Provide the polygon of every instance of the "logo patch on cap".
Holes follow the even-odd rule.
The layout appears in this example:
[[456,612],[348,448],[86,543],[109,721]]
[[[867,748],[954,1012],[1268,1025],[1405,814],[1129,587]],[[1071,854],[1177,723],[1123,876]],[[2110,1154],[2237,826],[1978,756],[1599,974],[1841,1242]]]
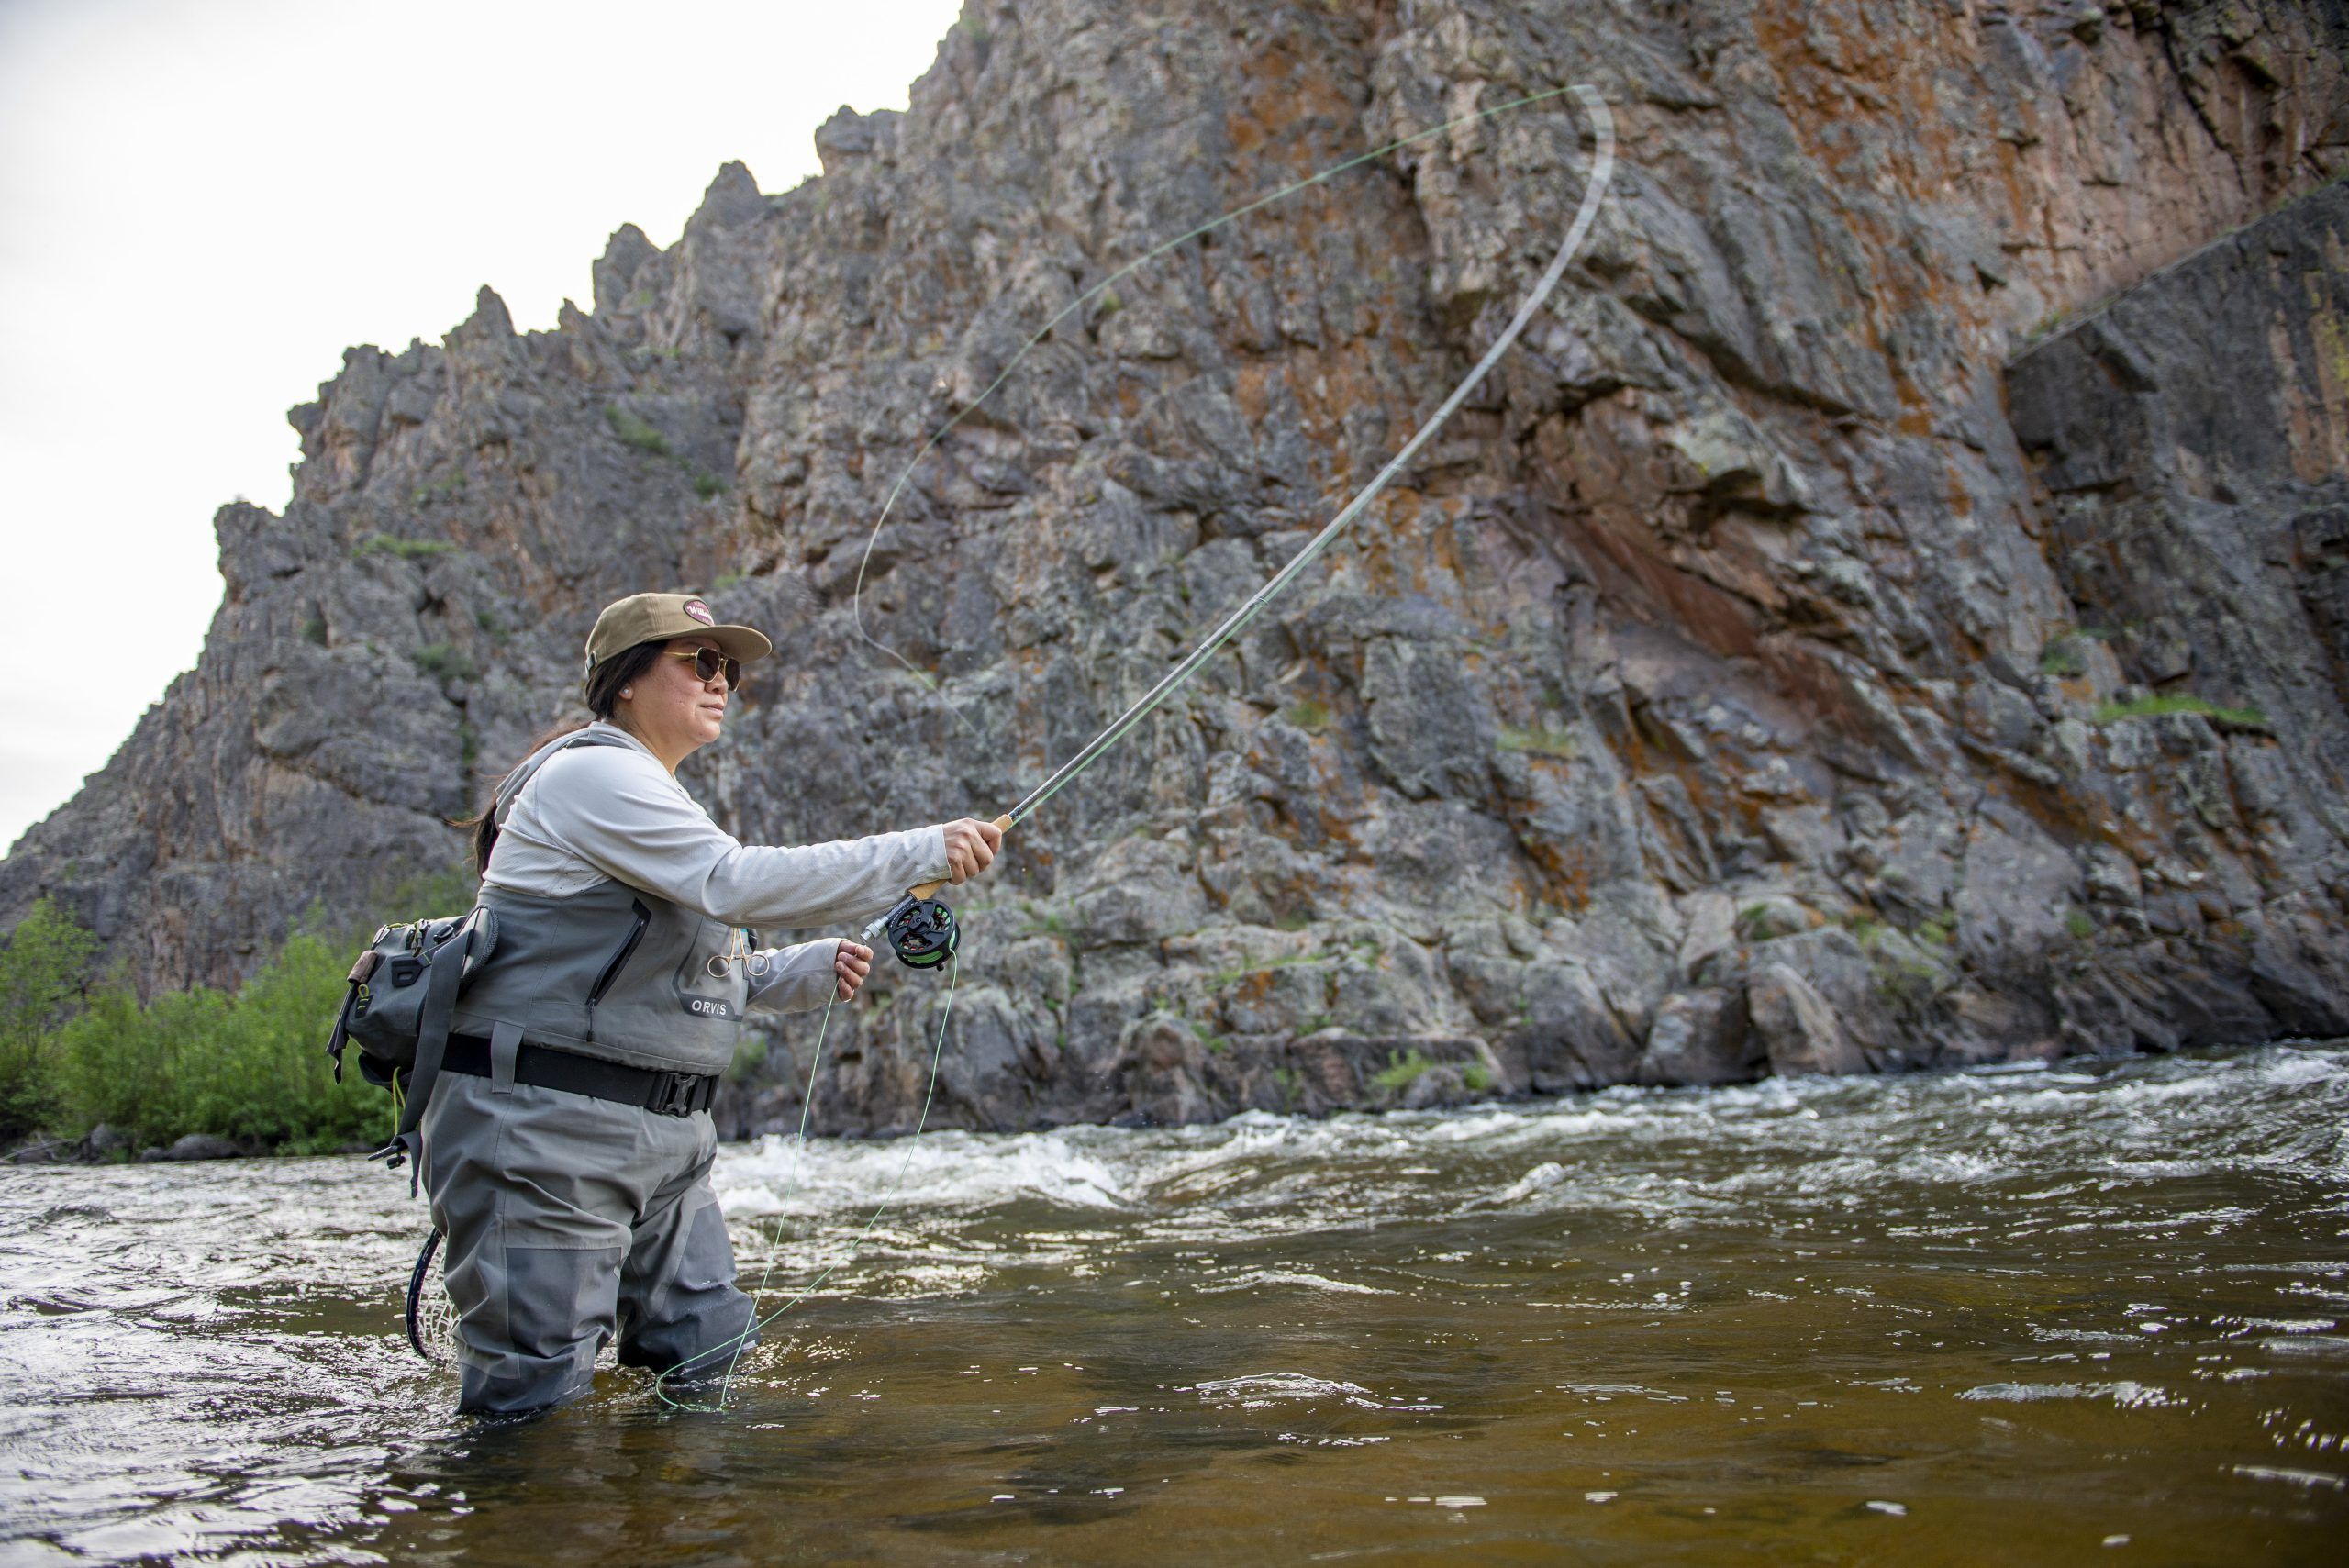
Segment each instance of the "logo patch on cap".
[[714,625],[714,617],[706,605],[698,598],[689,598],[681,606],[684,614],[704,625]]

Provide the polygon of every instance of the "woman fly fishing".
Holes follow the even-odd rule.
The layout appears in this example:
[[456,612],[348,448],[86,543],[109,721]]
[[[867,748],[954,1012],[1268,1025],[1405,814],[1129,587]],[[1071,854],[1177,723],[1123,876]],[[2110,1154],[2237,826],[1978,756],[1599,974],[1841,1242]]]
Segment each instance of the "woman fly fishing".
[[678,763],[718,735],[745,664],[771,652],[769,639],[747,626],[719,625],[698,597],[641,593],[606,607],[587,640],[584,697],[594,721],[540,742],[505,779],[474,826],[481,906],[495,916],[495,951],[467,973],[438,1079],[422,1114],[420,1167],[445,1254],[464,1412],[516,1413],[552,1407],[585,1392],[601,1346],[617,1338],[621,1362],[685,1378],[728,1367],[754,1332],[752,1301],[736,1286],[731,1243],[707,1177],[717,1141],[707,1106],[748,1012],[796,1011],[854,996],[874,955],[855,940],[829,939],[778,949],[752,948],[749,930],[852,924],[899,902],[918,884],[963,881],[988,868],[1001,841],[995,824],[972,820],[804,847],[745,846],[719,828],[674,778]]

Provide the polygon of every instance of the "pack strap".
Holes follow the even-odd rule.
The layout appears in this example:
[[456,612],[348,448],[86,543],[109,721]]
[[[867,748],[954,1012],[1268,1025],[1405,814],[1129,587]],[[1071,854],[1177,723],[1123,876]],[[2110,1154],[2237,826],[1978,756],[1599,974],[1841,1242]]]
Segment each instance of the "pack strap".
[[494,822],[502,829],[510,812],[524,788],[546,763],[563,751],[581,746],[628,746],[629,742],[619,736],[586,728],[559,738],[544,746],[517,767],[499,786],[494,809]]
[[348,985],[342,1003],[338,1011],[327,1049],[333,1064],[333,1081],[339,1084],[343,1081],[344,1053],[350,1038],[349,1024],[358,992],[358,985]]

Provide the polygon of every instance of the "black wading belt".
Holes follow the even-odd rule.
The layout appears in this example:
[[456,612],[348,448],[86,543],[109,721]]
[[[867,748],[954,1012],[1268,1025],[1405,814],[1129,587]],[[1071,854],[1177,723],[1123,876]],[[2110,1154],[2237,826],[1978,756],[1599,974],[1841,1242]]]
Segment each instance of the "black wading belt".
[[[521,1040],[514,1056],[511,1076],[513,1083],[576,1094],[665,1115],[683,1117],[709,1107],[719,1075],[634,1066]],[[496,1078],[494,1040],[476,1035],[450,1035],[442,1065],[444,1071],[474,1076]]]

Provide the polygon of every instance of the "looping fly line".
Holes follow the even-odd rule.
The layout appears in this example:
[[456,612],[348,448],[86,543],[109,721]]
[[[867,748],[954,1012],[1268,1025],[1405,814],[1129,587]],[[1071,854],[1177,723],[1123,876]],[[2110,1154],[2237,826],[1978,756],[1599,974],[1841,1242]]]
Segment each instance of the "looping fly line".
[[[865,541],[852,595],[852,625],[858,639],[897,663],[941,697],[958,722],[976,735],[975,728],[926,672],[868,632],[862,615],[862,594],[882,531],[924,458],[1008,381],[1022,361],[1063,323],[1135,272],[1183,246],[1271,206],[1400,150],[1473,124],[1570,95],[1589,111],[1598,140],[1598,152],[1582,205],[1560,259],[1530,296],[1527,306],[1454,396],[1421,432],[1423,437],[1442,422],[1511,341],[1562,273],[1564,261],[1578,247],[1611,177],[1615,144],[1611,118],[1603,97],[1587,85],[1574,84],[1529,95],[1459,117],[1390,141],[1274,190],[1152,247],[1080,292],[1029,337],[978,395],[929,435],[896,477]],[[1387,481],[1384,472],[1333,526],[1343,527]],[[1319,551],[1309,545],[1307,557]]]

